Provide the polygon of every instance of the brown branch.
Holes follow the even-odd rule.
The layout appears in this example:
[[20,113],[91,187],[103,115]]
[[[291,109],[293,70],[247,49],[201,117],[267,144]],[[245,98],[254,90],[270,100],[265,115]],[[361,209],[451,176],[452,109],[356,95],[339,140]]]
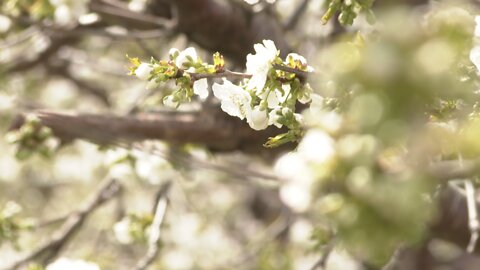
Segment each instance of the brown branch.
[[[41,120],[44,125],[51,128],[55,135],[65,143],[75,139],[84,139],[100,145],[109,145],[119,142],[131,142],[152,139],[164,140],[175,144],[196,143],[204,145],[214,151],[227,151],[240,150],[257,153],[264,149],[263,144],[268,138],[282,131],[273,126],[260,132],[252,129],[245,123],[239,119],[229,116],[216,107],[200,112],[179,112],[147,113],[125,116],[118,116],[103,114],[83,114],[59,112],[41,110],[32,112]],[[23,122],[23,116],[19,115],[12,125],[12,129],[19,128]]]
[[178,31],[185,33],[191,40],[197,43],[204,48],[211,51],[218,51],[233,60],[240,64],[244,64],[246,55],[253,50],[253,44],[260,42],[264,39],[270,39],[274,41],[283,54],[289,53],[290,48],[286,40],[280,23],[272,16],[264,12],[254,13],[249,9],[247,9],[230,1],[202,0],[177,0],[175,1],[170,1],[177,11],[178,18]]
[[85,206],[76,211],[71,213],[61,228],[55,232],[50,240],[22,259],[6,269],[17,269],[34,260],[41,261],[44,265],[54,258],[71,239],[75,233],[79,230],[87,218],[93,211],[118,194],[120,190],[120,183],[114,179],[111,179],[102,184],[98,190],[88,201]]

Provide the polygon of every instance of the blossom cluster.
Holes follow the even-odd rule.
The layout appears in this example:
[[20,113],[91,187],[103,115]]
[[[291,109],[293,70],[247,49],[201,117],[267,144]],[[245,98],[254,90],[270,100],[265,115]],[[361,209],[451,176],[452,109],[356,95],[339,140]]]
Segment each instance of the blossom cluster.
[[90,262],[82,260],[76,259],[71,259],[63,257],[62,257],[50,264],[46,267],[46,270],[62,270],[66,269],[75,270],[100,270],[100,268],[97,264]]
[[57,26],[64,27],[69,27],[79,24],[87,24],[92,23],[92,18],[97,21],[98,15],[94,13],[88,14],[88,6],[89,0],[42,0],[34,1],[34,4],[29,3],[33,1],[16,1],[11,0],[9,1],[0,1],[0,13],[8,16],[0,16],[0,33],[7,32],[12,24],[9,19],[27,15],[35,20],[43,19],[52,20]]
[[[213,64],[204,63],[197,53],[195,49],[191,47],[181,51],[173,48],[169,53],[170,61],[152,59],[150,62],[142,62],[137,58],[130,58],[132,65],[130,74],[148,82],[146,88],[153,89],[163,82],[174,80],[179,89],[164,97],[163,102],[165,106],[176,108],[183,102],[188,101],[195,97],[205,101],[211,93],[219,100],[221,109],[228,114],[246,121],[253,130],[262,130],[272,125],[278,128],[287,127],[290,131],[266,145],[272,146],[297,139],[302,123],[302,116],[295,112],[295,105],[299,102],[303,104],[310,102],[312,90],[302,75],[313,71],[304,57],[295,53],[291,53],[283,60],[279,57],[280,53],[272,40],[264,40],[262,44],[254,44],[255,54],[247,54],[246,73],[233,72],[226,69],[222,54],[215,53],[213,57]],[[209,91],[209,78],[222,78],[222,82],[215,82]]]

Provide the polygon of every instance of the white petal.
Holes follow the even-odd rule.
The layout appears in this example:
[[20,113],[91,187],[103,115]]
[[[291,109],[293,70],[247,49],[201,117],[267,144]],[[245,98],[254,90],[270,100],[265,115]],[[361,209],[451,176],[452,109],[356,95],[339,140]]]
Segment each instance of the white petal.
[[208,82],[206,78],[202,78],[204,79],[196,80],[193,85],[193,89],[194,93],[200,97],[203,100],[207,98],[209,93],[208,92]]
[[270,52],[270,55],[276,55],[277,53],[277,49],[273,41],[271,40],[263,40],[263,44],[264,44],[266,49]]
[[248,82],[247,87],[247,89],[252,90],[256,90],[256,93],[259,94],[261,93],[265,85],[267,79],[267,75],[268,69],[266,72],[258,71],[252,76]]
[[272,109],[278,106],[280,102],[275,91],[271,91],[268,95],[267,100],[267,104],[268,108]]
[[229,80],[224,79],[224,83],[223,85],[216,83],[212,86],[212,89],[215,97],[221,101],[221,107],[223,111],[232,116],[238,117],[243,120],[247,113],[249,112],[251,99],[250,95],[244,89],[239,86],[232,84]]

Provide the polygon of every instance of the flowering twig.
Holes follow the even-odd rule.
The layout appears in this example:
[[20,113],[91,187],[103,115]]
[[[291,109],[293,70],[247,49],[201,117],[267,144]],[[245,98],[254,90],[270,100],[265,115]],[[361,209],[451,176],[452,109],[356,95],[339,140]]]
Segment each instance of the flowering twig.
[[159,191],[157,195],[158,201],[157,199],[156,206],[153,221],[150,228],[151,228],[148,241],[148,249],[147,253],[137,264],[132,270],[143,270],[153,263],[155,259],[158,255],[160,240],[161,227],[164,221],[165,216],[168,203],[167,194],[171,186],[171,182],[166,182],[168,183],[163,184]]
[[120,190],[120,183],[114,179],[109,179],[104,183],[102,184],[85,206],[71,213],[61,228],[55,232],[50,240],[22,259],[9,267],[4,269],[18,269],[28,263],[35,260],[39,260],[43,263],[46,263],[55,257],[73,236],[75,232],[79,230],[89,215],[100,206],[118,194]]

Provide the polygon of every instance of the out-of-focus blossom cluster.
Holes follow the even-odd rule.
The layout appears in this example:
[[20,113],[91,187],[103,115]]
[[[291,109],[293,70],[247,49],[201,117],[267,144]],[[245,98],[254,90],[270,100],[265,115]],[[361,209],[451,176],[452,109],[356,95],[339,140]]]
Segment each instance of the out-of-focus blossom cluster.
[[96,264],[95,263],[82,260],[78,259],[73,259],[62,257],[50,264],[46,267],[46,270],[67,270],[65,269],[74,270],[100,270],[100,267]]

